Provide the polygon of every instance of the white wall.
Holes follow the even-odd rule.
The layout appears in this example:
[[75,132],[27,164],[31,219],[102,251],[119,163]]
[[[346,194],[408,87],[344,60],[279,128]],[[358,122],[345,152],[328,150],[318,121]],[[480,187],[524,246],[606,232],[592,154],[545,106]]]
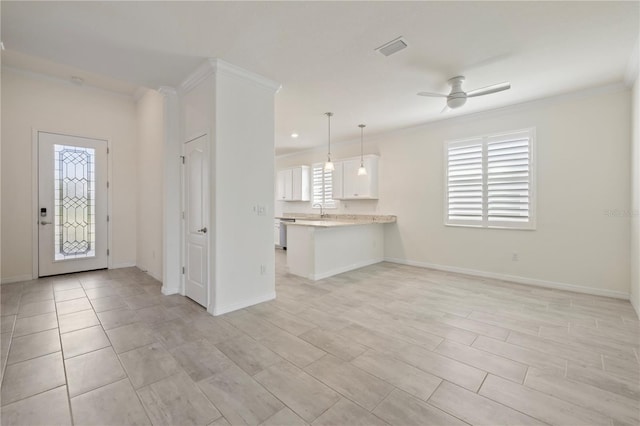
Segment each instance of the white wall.
[[630,212],[631,220],[631,247],[630,251],[631,265],[631,302],[640,318],[640,79],[640,75],[637,75],[632,90],[632,144],[631,167],[631,208]]
[[164,99],[163,117],[163,151],[164,155],[163,164],[163,225],[162,229],[163,241],[163,263],[162,290],[163,294],[174,294],[180,292],[182,276],[181,240],[181,216],[182,210],[180,189],[181,185],[181,163],[179,159],[182,153],[181,148],[180,123],[180,104],[176,89],[169,87],[164,87],[159,90]]
[[2,78],[2,214],[2,280],[27,279],[32,276],[32,195],[31,186],[32,164],[32,129],[110,140],[111,144],[110,158],[113,175],[110,182],[113,196],[111,201],[112,211],[110,224],[112,231],[111,261],[114,267],[136,265],[136,108],[132,98],[89,87],[75,86],[68,82],[18,71],[3,67]]
[[157,279],[162,281],[163,263],[162,229],[163,221],[163,184],[164,129],[163,125],[164,97],[155,90],[147,90],[138,101],[136,105],[137,121],[138,158],[137,176],[138,180],[137,193],[137,266]]
[[[216,315],[275,298],[275,281],[273,239],[274,192],[273,187],[274,165],[274,102],[275,84],[263,78],[220,61],[209,60],[181,85],[182,133],[181,142],[185,142],[204,133],[210,134],[210,228],[209,239],[210,277],[209,312]],[[264,214],[258,215],[258,205],[264,209]]]
[[[385,135],[365,144],[365,153],[380,153],[380,200],[366,205],[359,201],[349,201],[346,212],[372,212],[398,215],[398,224],[385,226],[385,257],[400,262],[513,278],[536,284],[576,288],[593,293],[624,297],[629,294],[629,270],[630,218],[616,216],[615,212],[629,210],[630,92],[618,88],[585,92],[438,122]],[[537,231],[477,229],[443,226],[444,185],[443,152],[444,141],[536,126],[537,139]],[[323,149],[277,158],[276,168],[322,161],[326,153]],[[360,154],[358,143],[333,146],[332,153],[336,159]],[[279,203],[283,211],[308,210],[310,203]],[[512,253],[518,253],[520,261],[512,262]],[[614,215],[606,215],[604,211],[614,211]]]
[[[215,196],[216,248],[216,286],[215,315],[274,298],[275,294],[275,264],[273,238],[274,186],[274,150],[275,116],[274,99],[275,89],[225,70],[219,70],[217,74],[216,92],[215,157],[216,192]],[[257,215],[257,206],[264,208],[264,215]],[[262,273],[261,266],[267,269]]]

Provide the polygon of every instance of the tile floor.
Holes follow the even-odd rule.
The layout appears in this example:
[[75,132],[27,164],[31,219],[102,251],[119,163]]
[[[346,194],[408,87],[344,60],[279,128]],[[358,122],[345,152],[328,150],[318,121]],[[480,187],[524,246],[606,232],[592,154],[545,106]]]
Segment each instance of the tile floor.
[[2,364],[1,415],[2,425],[74,424],[127,425],[147,424],[258,425],[463,425],[549,424],[566,425],[637,425],[640,421],[640,322],[628,302],[383,263],[313,283],[284,273],[285,253],[277,250],[277,300],[215,318],[183,296],[161,296],[159,283],[135,268],[77,274],[2,286],[1,349]]

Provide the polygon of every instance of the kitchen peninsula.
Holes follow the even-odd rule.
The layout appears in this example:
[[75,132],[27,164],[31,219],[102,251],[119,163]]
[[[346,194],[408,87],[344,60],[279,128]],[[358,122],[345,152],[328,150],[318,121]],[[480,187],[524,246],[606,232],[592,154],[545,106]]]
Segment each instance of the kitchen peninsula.
[[326,215],[322,217],[317,215],[289,214],[287,218],[295,218],[295,222],[287,223],[287,265],[289,273],[313,280],[318,280],[376,263],[381,262],[384,257],[384,224],[396,223],[396,217],[389,215]]

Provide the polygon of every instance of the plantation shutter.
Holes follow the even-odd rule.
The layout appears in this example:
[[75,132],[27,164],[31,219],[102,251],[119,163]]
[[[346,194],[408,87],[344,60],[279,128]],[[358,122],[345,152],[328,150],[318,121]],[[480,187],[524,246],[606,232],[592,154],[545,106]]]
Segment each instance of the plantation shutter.
[[500,223],[501,226],[509,226],[517,224],[528,223],[530,219],[531,173],[530,138],[528,132],[509,135],[497,138],[488,138],[487,143],[487,219],[489,226]]
[[312,204],[320,204],[325,208],[335,208],[335,202],[332,197],[332,171],[324,171],[324,165],[320,163],[313,165],[312,184],[313,193],[312,200]]
[[523,229],[534,229],[534,173],[532,153],[534,129],[529,130],[490,136],[463,141],[447,142],[446,147],[446,183],[445,224],[452,225]]
[[447,213],[449,223],[480,225],[483,219],[483,148],[482,139],[448,145],[447,160],[447,195],[448,200]]

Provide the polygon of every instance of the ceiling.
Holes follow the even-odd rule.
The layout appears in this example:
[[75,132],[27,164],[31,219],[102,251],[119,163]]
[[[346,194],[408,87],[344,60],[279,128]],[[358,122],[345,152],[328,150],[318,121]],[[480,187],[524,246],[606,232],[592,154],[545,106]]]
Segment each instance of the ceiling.
[[[332,111],[332,144],[359,138],[358,124],[366,123],[365,137],[457,115],[490,109],[596,86],[622,82],[639,35],[639,2],[397,2],[145,2],[47,2],[1,1],[1,38],[7,50],[3,52],[3,64],[67,78],[80,72],[86,83],[119,92],[132,93],[136,87],[176,86],[207,57],[219,58],[282,83],[283,87],[276,97],[276,153],[283,154],[327,143],[325,111]],[[415,96],[418,91],[448,92],[447,79],[458,74],[466,75],[466,91],[509,80],[512,90],[469,100],[463,108],[441,114],[445,99]],[[402,35],[410,47],[386,58],[374,49]],[[294,132],[301,136],[295,140],[290,135]]]

